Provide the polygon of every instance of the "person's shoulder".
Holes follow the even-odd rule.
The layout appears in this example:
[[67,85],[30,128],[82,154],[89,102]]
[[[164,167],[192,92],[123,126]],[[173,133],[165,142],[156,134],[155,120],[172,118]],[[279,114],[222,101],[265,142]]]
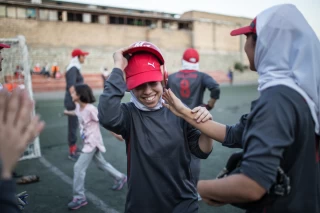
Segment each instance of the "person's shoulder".
[[135,104],[131,102],[123,102],[125,103],[121,103],[120,107],[128,113],[129,111],[129,113],[133,113],[134,110],[135,112],[137,108],[133,105]]
[[274,102],[280,102],[278,101],[288,102],[299,101],[303,101],[303,99],[301,95],[298,92],[291,88],[287,86],[283,85],[279,85],[275,86],[268,88],[261,92],[261,95],[260,100],[270,101],[271,100]]
[[167,77],[171,78],[174,78],[178,72],[174,72],[168,75],[170,76]]
[[287,86],[282,85],[278,85],[269,88],[261,92],[261,95],[257,102],[257,106],[262,109],[263,108],[268,111],[272,114],[283,113],[293,113],[291,114],[301,113],[302,111],[306,111],[308,110],[308,106],[306,102],[302,96],[296,91],[293,89]]
[[79,72],[79,69],[75,66],[71,67],[68,71],[67,69],[67,73],[70,72],[68,73],[73,72]]
[[96,109],[98,108],[94,105],[90,103],[88,103],[87,106],[88,109]]
[[208,78],[212,78],[213,80],[213,77],[208,74],[208,73],[200,71],[196,71],[198,72],[198,76],[199,75],[202,77]]

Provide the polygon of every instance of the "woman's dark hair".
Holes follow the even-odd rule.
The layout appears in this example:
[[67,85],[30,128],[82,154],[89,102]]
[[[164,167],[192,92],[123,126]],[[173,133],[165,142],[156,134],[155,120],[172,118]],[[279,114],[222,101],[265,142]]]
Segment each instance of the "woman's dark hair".
[[94,96],[91,88],[86,84],[76,84],[74,87],[77,95],[80,97],[80,101],[84,103],[94,103],[96,100]]
[[244,35],[248,36],[247,37],[251,35],[252,35],[253,40],[256,42],[257,40],[257,34],[255,33],[249,33]]
[[255,33],[253,33],[253,39],[256,43],[257,39],[257,34]]

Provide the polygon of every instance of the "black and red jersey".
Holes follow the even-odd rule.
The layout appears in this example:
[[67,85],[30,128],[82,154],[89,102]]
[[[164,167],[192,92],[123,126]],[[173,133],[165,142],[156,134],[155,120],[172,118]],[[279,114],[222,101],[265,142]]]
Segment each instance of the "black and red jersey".
[[189,107],[192,108],[199,106],[203,104],[203,98],[206,88],[211,90],[210,97],[214,99],[219,99],[220,94],[220,90],[219,85],[212,77],[205,73],[193,70],[181,70],[181,71],[174,73],[169,76],[168,82],[168,86],[179,99],[185,104]]

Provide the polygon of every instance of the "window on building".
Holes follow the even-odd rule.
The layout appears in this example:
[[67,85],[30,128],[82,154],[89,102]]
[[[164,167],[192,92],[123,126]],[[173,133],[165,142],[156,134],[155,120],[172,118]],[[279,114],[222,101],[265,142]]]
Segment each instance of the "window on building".
[[125,24],[125,18],[124,17],[120,17],[110,16],[109,19],[109,23],[112,24]]
[[53,10],[49,10],[49,18],[47,18],[51,21],[58,21],[58,11]]
[[127,18],[127,24],[130,25],[134,25],[135,20],[132,18]]
[[7,17],[12,18],[16,18],[16,8],[14,7],[7,7]]
[[67,14],[67,20],[73,22],[83,22],[83,15],[81,13],[77,13],[69,12]]
[[119,17],[118,20],[118,24],[125,24],[125,18],[121,17]]
[[32,19],[36,19],[36,9],[34,8],[27,8],[26,13],[27,11],[27,18]]
[[153,24],[152,20],[145,20],[145,26],[151,26]]
[[48,20],[49,18],[49,10],[43,9],[39,9],[39,19],[42,20]]
[[182,29],[187,30],[191,30],[191,27],[189,23],[179,23],[178,25],[178,29],[180,30],[184,30]]
[[136,26],[150,26],[152,25],[154,21],[149,19],[130,18],[124,17],[112,16],[109,16],[109,24],[121,24]]
[[105,15],[101,15],[97,18],[99,18],[99,23],[102,24],[106,24],[107,22],[107,17]]
[[0,17],[6,17],[6,6],[0,6]]
[[91,15],[91,22],[94,23],[99,23],[99,16],[97,15]]
[[92,21],[92,15],[88,13],[84,13],[82,16],[82,21],[85,23],[91,23]]
[[63,15],[62,11],[58,11],[58,20],[61,21],[63,20]]
[[135,19],[135,24],[133,25],[140,26],[144,26],[144,20],[140,19]]
[[171,28],[170,27],[170,22],[166,21],[162,21],[162,28],[167,29]]
[[17,8],[17,18],[23,18],[23,19],[27,18],[26,9],[24,8]]
[[109,19],[109,23],[112,24],[117,24],[117,17],[110,16]]

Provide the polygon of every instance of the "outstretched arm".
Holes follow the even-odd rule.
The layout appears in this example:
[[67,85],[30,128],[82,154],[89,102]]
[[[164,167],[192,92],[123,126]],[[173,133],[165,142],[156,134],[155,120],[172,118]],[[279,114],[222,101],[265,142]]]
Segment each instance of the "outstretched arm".
[[196,109],[192,110],[185,106],[173,93],[169,88],[169,90],[165,89],[165,91],[163,95],[163,99],[167,102],[163,105],[171,110],[174,114],[182,118],[192,125],[193,126],[201,131],[202,133],[219,142],[223,142],[225,138],[226,134],[226,125],[221,124],[217,122],[210,120],[207,121],[203,123],[204,122],[197,122],[197,120],[202,120],[201,113],[199,113]]
[[75,110],[64,110],[64,115],[72,116],[76,116]]

